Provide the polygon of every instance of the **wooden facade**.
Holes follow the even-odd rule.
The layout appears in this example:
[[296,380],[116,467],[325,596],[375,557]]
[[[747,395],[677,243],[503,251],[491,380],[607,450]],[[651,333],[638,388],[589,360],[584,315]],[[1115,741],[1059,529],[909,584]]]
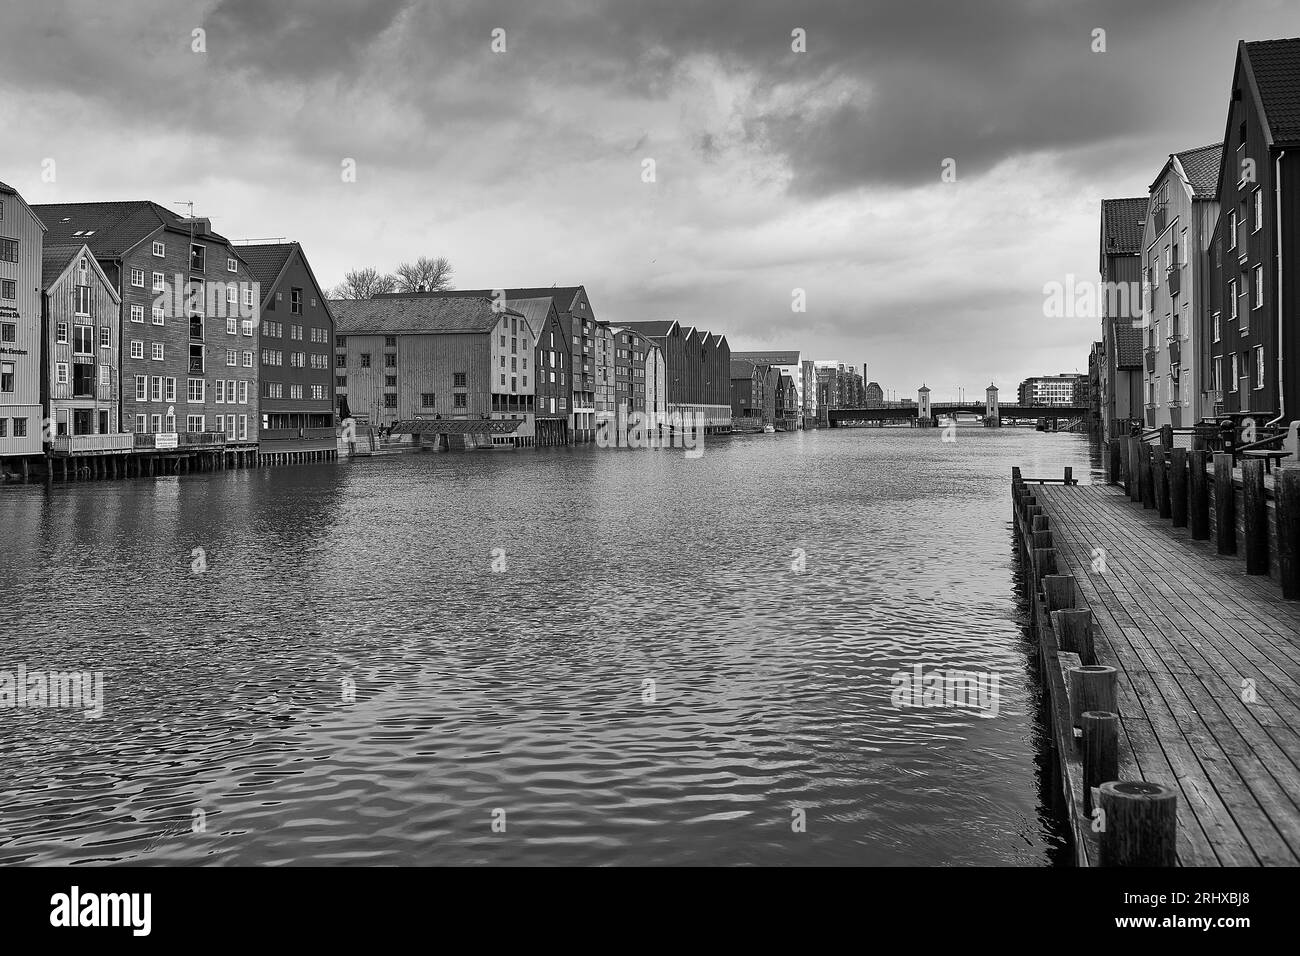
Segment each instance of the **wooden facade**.
[[50,422],[50,437],[120,434],[120,378],[118,362],[120,327],[120,296],[86,244],[73,246],[47,245],[45,252],[42,328],[44,355],[41,389],[45,418]]
[[17,192],[0,182],[0,472],[25,473],[28,457],[41,455],[44,429],[40,390],[42,356],[40,331],[41,311],[42,258],[46,230],[40,219]]

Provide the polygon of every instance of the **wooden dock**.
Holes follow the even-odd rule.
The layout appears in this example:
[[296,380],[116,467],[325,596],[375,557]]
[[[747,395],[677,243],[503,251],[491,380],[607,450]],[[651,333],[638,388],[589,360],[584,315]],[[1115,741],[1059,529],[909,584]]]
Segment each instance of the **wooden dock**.
[[[1300,602],[1286,600],[1270,577],[1249,574],[1239,557],[1217,554],[1214,542],[1193,540],[1187,528],[1175,527],[1116,487],[1101,485],[1035,484],[1030,478],[1027,489],[1048,519],[1056,573],[1074,575],[1073,606],[1090,610],[1095,662],[1118,670],[1116,710],[1119,716],[1119,779],[1161,783],[1177,795],[1176,861],[1183,866],[1300,865]],[[1097,863],[1096,839],[1082,805],[1079,746],[1069,725],[1068,700],[1062,729],[1061,700],[1054,699],[1055,732],[1080,863]],[[1051,659],[1043,665],[1049,698],[1067,693],[1061,665]],[[1024,556],[1033,555],[1033,522],[1017,512],[1015,523]],[[1045,654],[1058,651],[1048,633]],[[1035,608],[1036,623],[1045,616]]]

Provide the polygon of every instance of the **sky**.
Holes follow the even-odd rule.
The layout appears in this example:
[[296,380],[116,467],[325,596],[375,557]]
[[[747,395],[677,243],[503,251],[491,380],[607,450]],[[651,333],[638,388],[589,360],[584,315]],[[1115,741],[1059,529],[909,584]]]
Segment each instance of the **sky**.
[[523,0],[322,2],[318,0],[76,0],[8,0],[0,46],[0,176],[32,202],[148,199],[208,218],[229,239],[297,239],[327,288],[356,266],[389,270],[421,255],[448,257],[462,289],[585,284],[597,317],[617,322],[668,319],[726,334],[732,350],[801,349],[805,358],[865,365],[867,377],[905,398],[926,382],[937,400],[980,395],[990,381],[1011,392],[1025,376],[1086,369],[1096,318],[1044,316],[1045,284],[1097,279],[1100,200],[1145,194],[1170,153],[1222,140],[1237,41],[1300,35],[1300,4],[1290,0],[945,0],[713,0]]

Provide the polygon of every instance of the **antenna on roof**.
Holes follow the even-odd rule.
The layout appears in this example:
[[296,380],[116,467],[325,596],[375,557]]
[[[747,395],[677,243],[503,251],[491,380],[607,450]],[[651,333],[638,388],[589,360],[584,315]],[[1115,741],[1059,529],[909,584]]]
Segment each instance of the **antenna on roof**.
[[194,203],[191,201],[175,201],[171,204],[178,205],[182,205],[187,206],[187,215],[189,218],[193,218],[193,207]]

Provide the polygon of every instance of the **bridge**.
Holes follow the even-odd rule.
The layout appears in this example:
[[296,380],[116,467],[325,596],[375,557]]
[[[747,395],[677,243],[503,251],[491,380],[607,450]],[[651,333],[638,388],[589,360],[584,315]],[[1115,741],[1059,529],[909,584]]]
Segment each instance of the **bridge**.
[[876,407],[859,407],[830,408],[824,412],[824,420],[829,427],[866,424],[879,424],[907,422],[915,426],[933,426],[939,424],[939,419],[957,415],[974,415],[980,417],[988,427],[999,427],[1003,422],[1036,421],[1040,419],[1063,420],[1086,418],[1089,413],[1087,406],[999,404],[996,386],[989,385],[984,402],[954,402],[934,403],[930,401],[930,390],[924,385],[919,389],[916,404]]

